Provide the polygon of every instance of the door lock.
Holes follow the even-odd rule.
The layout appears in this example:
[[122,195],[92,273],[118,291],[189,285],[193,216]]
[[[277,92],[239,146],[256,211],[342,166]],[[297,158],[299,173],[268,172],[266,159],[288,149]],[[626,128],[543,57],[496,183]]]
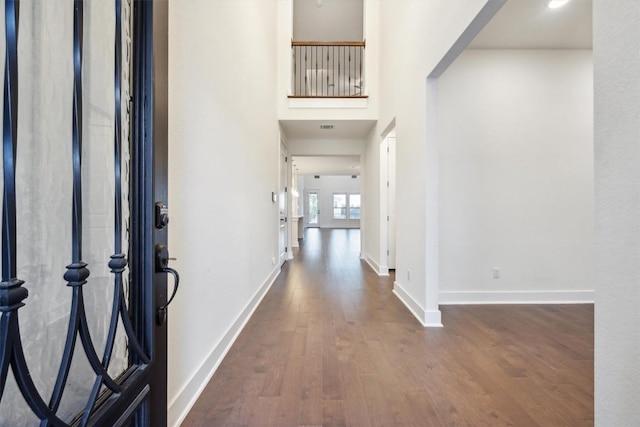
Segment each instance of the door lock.
[[159,326],[166,322],[168,307],[173,300],[178,290],[180,277],[178,273],[175,269],[168,267],[169,260],[174,260],[177,258],[170,258],[167,247],[163,244],[157,244],[155,248],[155,271],[158,273],[164,273],[172,275],[174,279],[174,287],[170,297],[165,304],[158,308],[157,313],[156,321]]
[[168,207],[162,202],[155,202],[155,227],[158,229],[163,229],[168,225],[169,221]]

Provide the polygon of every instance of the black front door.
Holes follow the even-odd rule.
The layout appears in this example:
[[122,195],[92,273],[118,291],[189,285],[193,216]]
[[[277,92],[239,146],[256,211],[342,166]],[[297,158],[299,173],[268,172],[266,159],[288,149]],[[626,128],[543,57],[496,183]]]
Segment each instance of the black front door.
[[166,425],[166,334],[167,272],[177,281],[177,273],[169,267],[166,246],[167,202],[167,1],[108,0],[90,1],[78,0],[4,0],[5,61],[1,188],[3,192],[0,303],[0,426],[128,425]]

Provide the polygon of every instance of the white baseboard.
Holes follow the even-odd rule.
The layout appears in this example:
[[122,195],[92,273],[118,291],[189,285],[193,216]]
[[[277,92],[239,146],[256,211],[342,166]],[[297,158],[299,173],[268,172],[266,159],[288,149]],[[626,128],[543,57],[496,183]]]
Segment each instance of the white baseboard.
[[468,304],[570,304],[593,303],[595,299],[595,291],[591,290],[569,291],[567,290],[563,291],[558,291],[441,291],[439,294],[439,304],[443,305]]
[[388,267],[384,266],[380,266],[372,257],[367,254],[366,254],[364,258],[363,258],[376,273],[380,276],[387,276],[389,275],[389,271]]
[[184,387],[180,390],[175,398],[169,403],[168,416],[168,425],[177,427],[182,423],[200,395],[221,363],[225,356],[264,297],[280,273],[280,267],[276,267],[272,272],[265,282],[263,283],[223,337],[213,349],[202,364],[192,376]]
[[440,310],[426,310],[396,281],[394,284],[393,292],[398,298],[409,310],[424,327],[442,327],[441,316]]

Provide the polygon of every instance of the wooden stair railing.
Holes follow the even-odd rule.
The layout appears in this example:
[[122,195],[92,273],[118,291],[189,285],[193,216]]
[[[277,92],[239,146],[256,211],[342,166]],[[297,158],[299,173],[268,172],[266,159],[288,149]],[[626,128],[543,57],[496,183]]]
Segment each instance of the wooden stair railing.
[[358,42],[338,41],[329,42],[321,41],[292,41],[292,56],[293,80],[292,84],[293,94],[288,98],[366,98],[364,83],[364,63],[365,41]]

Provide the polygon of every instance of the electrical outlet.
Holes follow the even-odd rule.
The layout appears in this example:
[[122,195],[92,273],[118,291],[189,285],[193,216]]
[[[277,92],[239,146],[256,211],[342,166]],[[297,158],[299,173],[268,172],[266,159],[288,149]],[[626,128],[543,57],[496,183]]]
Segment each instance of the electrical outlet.
[[407,270],[407,281],[409,282],[411,279],[411,270]]
[[492,269],[492,273],[493,279],[499,279],[500,277],[500,269],[499,267],[495,267]]
[[276,259],[273,253],[272,254],[271,258],[272,264],[273,265],[277,264],[276,263]]

